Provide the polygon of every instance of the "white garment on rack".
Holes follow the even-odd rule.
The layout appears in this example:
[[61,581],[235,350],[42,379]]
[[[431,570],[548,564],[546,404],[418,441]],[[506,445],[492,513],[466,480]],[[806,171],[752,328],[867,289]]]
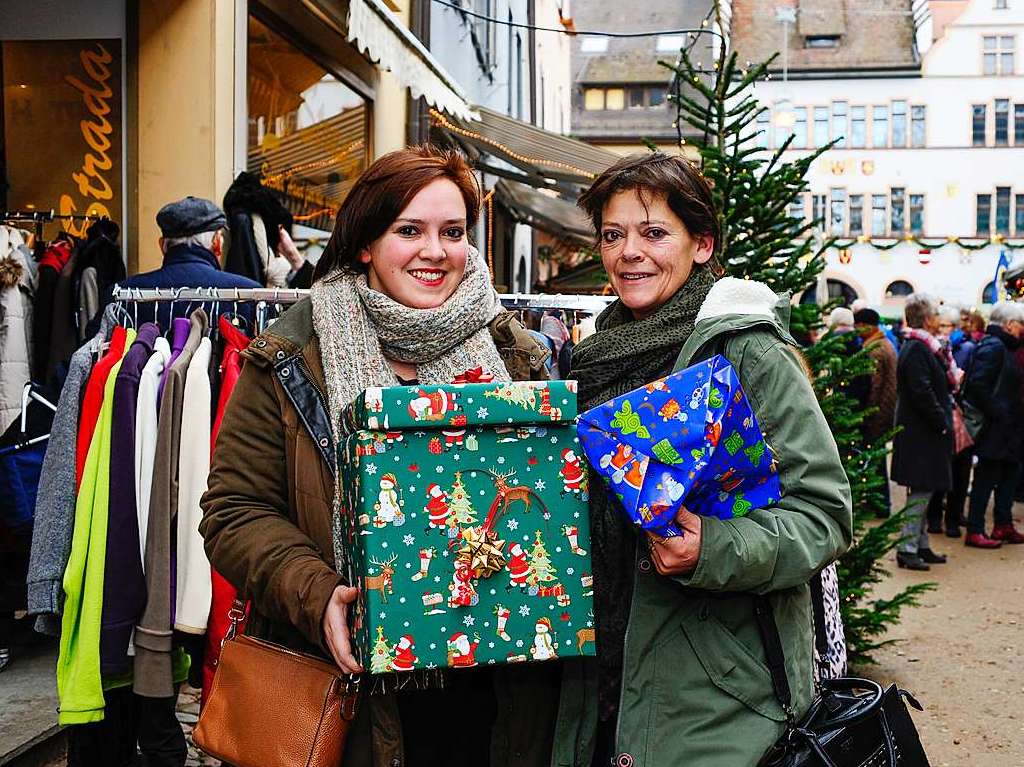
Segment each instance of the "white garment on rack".
[[206,631],[212,596],[212,572],[198,528],[202,517],[200,501],[207,488],[211,454],[211,390],[208,371],[213,347],[209,338],[203,338],[187,369],[182,411],[178,479],[176,604],[175,629],[188,633],[200,634]]
[[20,417],[23,388],[30,379],[32,348],[32,312],[36,286],[36,265],[29,252],[19,231],[10,226],[0,226],[0,433]]
[[154,344],[154,351],[144,367],[140,377],[136,414],[135,470],[136,494],[141,560],[145,568],[145,554],[150,500],[157,438],[159,385],[164,369],[171,357],[171,350],[168,340],[158,337]]

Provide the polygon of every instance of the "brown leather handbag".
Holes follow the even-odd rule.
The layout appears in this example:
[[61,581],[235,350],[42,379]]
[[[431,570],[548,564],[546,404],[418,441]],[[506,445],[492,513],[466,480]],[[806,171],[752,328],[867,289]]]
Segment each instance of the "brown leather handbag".
[[237,634],[238,623],[244,618],[243,605],[236,601],[229,613],[231,626],[225,639],[209,695],[193,733],[194,742],[203,751],[236,767],[340,767],[347,730],[355,716],[359,681],[357,676],[347,677],[333,664],[259,639]]

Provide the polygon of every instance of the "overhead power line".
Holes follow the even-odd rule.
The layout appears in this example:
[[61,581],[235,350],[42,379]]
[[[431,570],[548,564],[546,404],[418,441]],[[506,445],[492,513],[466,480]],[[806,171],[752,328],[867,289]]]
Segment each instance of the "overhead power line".
[[695,28],[683,28],[637,32],[616,32],[547,27],[500,19],[475,12],[447,0],[431,0],[436,4],[453,9],[467,16],[483,21],[514,28],[551,32],[573,36],[595,36],[613,38],[636,38],[675,35],[693,35],[706,34],[722,38],[719,32],[706,26]]

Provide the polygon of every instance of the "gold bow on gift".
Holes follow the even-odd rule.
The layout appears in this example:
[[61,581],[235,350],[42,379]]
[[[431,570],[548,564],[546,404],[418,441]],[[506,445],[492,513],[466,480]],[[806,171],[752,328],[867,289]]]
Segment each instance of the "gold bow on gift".
[[505,541],[498,538],[495,532],[489,530],[485,530],[483,526],[471,526],[463,529],[462,534],[462,543],[457,551],[456,560],[467,564],[474,578],[487,578],[500,571],[507,563],[502,551]]

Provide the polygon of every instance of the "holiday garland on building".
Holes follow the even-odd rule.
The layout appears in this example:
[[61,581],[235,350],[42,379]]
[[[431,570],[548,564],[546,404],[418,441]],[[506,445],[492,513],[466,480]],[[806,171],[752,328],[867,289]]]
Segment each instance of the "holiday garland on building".
[[[775,290],[799,295],[814,285],[824,267],[824,253],[835,241],[813,238],[813,229],[822,227],[822,221],[805,222],[789,215],[790,204],[807,189],[806,174],[827,146],[790,162],[782,159],[792,137],[774,152],[757,146],[757,116],[767,110],[753,96],[754,83],[767,78],[770,61],[741,67],[736,54],[720,44],[713,70],[708,73],[696,61],[690,46],[683,50],[676,65],[663,64],[673,70],[678,127],[686,124],[703,136],[699,150],[701,169],[712,185],[722,233],[720,260],[728,275],[762,281]],[[887,438],[865,445],[860,427],[867,413],[844,393],[854,378],[871,373],[873,363],[864,352],[849,356],[841,337],[829,336],[804,351],[815,377],[814,388],[837,443],[853,493],[854,542],[838,563],[842,615],[851,662],[871,663],[873,651],[887,643],[885,632],[899,621],[902,608],[914,604],[932,584],[915,584],[890,599],[873,599],[871,590],[887,575],[881,560],[899,543],[902,512],[876,525],[874,515],[880,504],[883,479],[876,467],[878,456],[885,455]],[[820,322],[821,306],[794,306],[791,330],[800,335]],[[716,2],[712,14],[719,30],[723,28],[720,4]],[[698,36],[694,42],[706,42],[708,37]]]

